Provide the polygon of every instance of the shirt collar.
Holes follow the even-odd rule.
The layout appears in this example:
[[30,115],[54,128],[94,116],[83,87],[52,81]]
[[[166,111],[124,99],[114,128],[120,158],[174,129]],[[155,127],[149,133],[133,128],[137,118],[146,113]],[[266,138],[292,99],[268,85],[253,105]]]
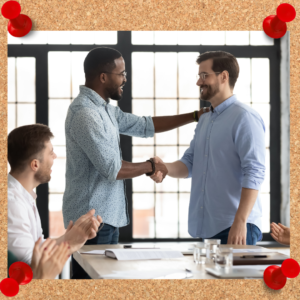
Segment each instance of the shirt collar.
[[37,194],[33,191],[30,193],[23,187],[21,183],[10,174],[8,174],[8,183],[11,183],[17,191],[24,195],[24,197],[28,199],[31,203],[35,204],[35,201],[37,197]]
[[91,89],[83,85],[80,85],[80,94],[84,95],[90,98],[94,103],[99,105],[106,106],[110,101],[108,98],[108,102],[103,99],[98,93]]
[[228,98],[223,102],[215,108],[212,107],[212,112],[216,112],[219,115],[220,114],[232,104],[236,101],[237,101],[236,95],[232,95],[232,96]]

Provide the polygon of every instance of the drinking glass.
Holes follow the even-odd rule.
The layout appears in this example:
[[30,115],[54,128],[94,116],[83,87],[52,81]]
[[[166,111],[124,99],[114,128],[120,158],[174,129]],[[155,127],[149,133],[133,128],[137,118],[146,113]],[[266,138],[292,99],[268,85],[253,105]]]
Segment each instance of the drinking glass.
[[206,260],[206,250],[205,243],[201,242],[199,242],[194,245],[194,262],[197,264],[205,264]]
[[226,268],[228,269],[232,267],[233,263],[233,248],[218,248],[216,253],[215,260],[216,266],[219,268]]

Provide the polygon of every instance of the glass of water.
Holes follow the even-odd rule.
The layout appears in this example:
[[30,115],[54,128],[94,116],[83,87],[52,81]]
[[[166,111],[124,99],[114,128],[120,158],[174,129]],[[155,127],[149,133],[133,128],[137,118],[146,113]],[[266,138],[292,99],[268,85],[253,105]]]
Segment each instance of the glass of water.
[[232,267],[233,263],[233,248],[218,248],[216,253],[215,260],[216,266],[219,268],[224,268],[228,269]]
[[213,258],[214,256],[221,243],[221,240],[219,239],[204,239],[204,241],[206,249],[206,256],[208,260],[214,259]]
[[199,242],[194,245],[194,262],[197,264],[205,264],[206,260],[206,250],[205,243],[201,242]]

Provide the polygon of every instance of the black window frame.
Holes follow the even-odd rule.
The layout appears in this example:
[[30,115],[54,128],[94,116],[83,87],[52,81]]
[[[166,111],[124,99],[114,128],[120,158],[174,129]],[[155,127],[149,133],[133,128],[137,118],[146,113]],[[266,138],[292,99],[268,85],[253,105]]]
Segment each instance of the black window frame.
[[[48,52],[53,51],[65,51],[69,52],[82,51],[89,51],[96,47],[103,46],[115,48],[121,52],[126,64],[127,78],[127,87],[123,93],[123,99],[119,103],[119,107],[125,112],[132,113],[132,93],[131,89],[132,83],[132,71],[131,66],[132,52],[201,52],[222,50],[228,52],[239,58],[268,58],[270,62],[270,103],[271,107],[270,116],[270,222],[280,222],[281,191],[280,140],[280,64],[281,56],[280,39],[274,39],[274,46],[230,45],[216,45],[212,46],[206,45],[131,45],[131,31],[117,31],[118,39],[116,45],[74,45],[70,44],[66,45],[52,45],[48,44],[36,45],[23,44],[15,45],[8,45],[8,57],[35,57],[36,61],[36,123],[49,124],[48,115]],[[129,225],[120,229],[120,236],[119,240],[121,243],[140,242],[181,242],[195,241],[195,238],[156,238],[134,239],[132,236],[133,229],[132,224],[133,219],[132,202],[132,180],[126,180],[126,189],[128,201],[128,208],[130,221]],[[48,183],[37,186],[37,206],[41,219],[43,231],[45,238],[49,237],[49,212],[48,208],[49,196],[49,186]],[[121,135],[121,147],[124,161],[132,161],[132,137]],[[263,233],[263,241],[272,241],[271,233]],[[200,107],[207,106],[204,101],[200,101]]]

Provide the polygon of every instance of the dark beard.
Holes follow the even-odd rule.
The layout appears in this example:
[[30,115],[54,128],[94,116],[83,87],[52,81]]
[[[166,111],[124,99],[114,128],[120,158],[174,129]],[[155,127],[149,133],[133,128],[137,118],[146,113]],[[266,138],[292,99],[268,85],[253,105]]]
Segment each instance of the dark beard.
[[200,95],[200,100],[203,100],[208,101],[213,97],[219,92],[219,86],[217,82],[215,85],[211,85],[207,86],[206,92],[205,95],[201,94]]
[[108,96],[110,99],[120,101],[122,98],[122,94],[120,95],[118,91],[119,87],[114,87],[108,90]]
[[49,182],[51,180],[51,176],[50,174],[46,174],[43,170],[39,170],[34,176],[35,180],[41,184]]

